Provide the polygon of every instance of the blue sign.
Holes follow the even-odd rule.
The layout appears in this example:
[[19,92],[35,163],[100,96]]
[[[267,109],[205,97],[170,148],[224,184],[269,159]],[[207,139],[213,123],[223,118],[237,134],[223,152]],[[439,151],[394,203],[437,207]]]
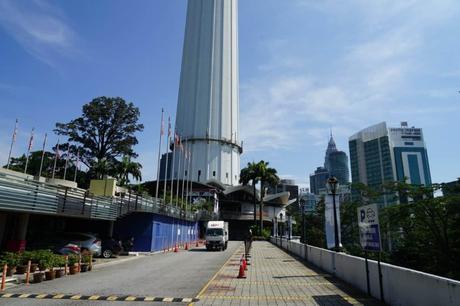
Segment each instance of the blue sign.
[[378,216],[378,205],[374,204],[363,206],[358,208],[358,221],[360,237],[360,242],[363,249],[367,251],[381,251],[381,243],[380,230]]

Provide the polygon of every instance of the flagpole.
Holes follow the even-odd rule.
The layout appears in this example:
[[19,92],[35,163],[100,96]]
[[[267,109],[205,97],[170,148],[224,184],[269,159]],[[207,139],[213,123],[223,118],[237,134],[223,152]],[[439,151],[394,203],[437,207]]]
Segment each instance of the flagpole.
[[27,152],[26,163],[24,171],[24,175],[25,174],[27,173],[29,158],[30,152],[33,144],[34,128],[32,128],[31,135],[29,142],[28,150]]
[[59,136],[57,142],[56,146],[55,157],[53,169],[52,176],[53,181],[55,177],[55,173],[57,162],[58,157],[59,153]]
[[78,169],[79,163],[79,151],[77,148],[77,159],[75,167],[74,180],[72,181],[76,182]]
[[[187,190],[186,192],[188,200],[191,208],[191,196],[190,191],[191,193],[192,177],[192,147],[190,144],[189,159],[189,168],[187,178]],[[186,200],[187,202],[187,199]]]
[[45,156],[45,149],[47,138],[47,133],[45,133],[45,134],[42,150],[42,155],[40,165],[39,172],[38,176],[41,177],[42,170],[44,158]]
[[12,150],[15,142],[16,140],[18,124],[18,119],[16,119],[15,126],[12,137],[12,139],[9,152],[7,164],[7,168],[5,169],[9,169],[11,157]]
[[178,159],[179,159],[178,165],[177,176],[176,196],[176,201],[177,207],[179,204],[179,180],[180,182],[179,176],[180,178],[181,165],[182,153],[183,149],[182,148],[181,137],[179,137],[179,142],[178,147],[179,151],[179,155]]
[[174,176],[175,164],[175,158],[176,146],[176,142],[177,134],[175,129],[174,133],[174,137],[173,143],[174,143],[173,147],[172,164],[171,181],[171,192],[170,205],[172,205],[173,197]]
[[168,117],[168,135],[166,145],[166,158],[165,167],[164,184],[163,203],[166,204],[166,200],[167,182],[168,165],[169,157],[169,145],[171,133],[171,126],[170,117]]
[[[185,177],[187,172],[188,164],[186,164],[190,161],[188,161],[188,157],[187,148],[189,146],[185,146],[184,149],[184,165],[183,170],[182,185],[181,200],[183,204],[184,202],[184,193],[185,181]],[[185,201],[185,205],[187,208],[187,204]],[[186,143],[187,145],[187,142]]]
[[159,143],[158,156],[157,165],[156,190],[155,197],[156,201],[158,199],[159,189],[159,183],[160,177],[159,179],[160,171],[160,165],[161,153],[162,137],[164,133],[163,120],[164,111],[162,107],[161,113],[161,117],[160,134]]
[[63,179],[66,180],[66,176],[68,164],[69,159],[70,155],[70,145],[69,143],[68,147],[66,159],[64,171],[64,174]]

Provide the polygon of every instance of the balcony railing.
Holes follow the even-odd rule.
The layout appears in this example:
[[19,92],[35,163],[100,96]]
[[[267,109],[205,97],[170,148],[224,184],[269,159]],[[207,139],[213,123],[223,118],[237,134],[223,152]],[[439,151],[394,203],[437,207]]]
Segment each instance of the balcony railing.
[[27,179],[4,173],[0,173],[0,210],[7,211],[34,213],[79,217],[93,219],[115,220],[118,218],[133,212],[147,212],[159,214],[177,218],[181,218],[189,220],[195,220],[195,214],[189,211],[186,212],[176,207],[165,205],[161,199],[133,194],[129,194],[123,197],[119,196],[113,197],[94,196],[87,191],[82,189],[60,186]]

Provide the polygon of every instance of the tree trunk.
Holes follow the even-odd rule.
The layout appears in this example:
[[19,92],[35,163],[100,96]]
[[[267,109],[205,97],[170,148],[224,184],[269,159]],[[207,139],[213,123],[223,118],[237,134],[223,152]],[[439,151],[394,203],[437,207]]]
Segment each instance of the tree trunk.
[[262,236],[263,226],[263,206],[264,188],[264,184],[262,180],[261,183],[261,190],[260,197],[259,214],[260,223],[259,230],[259,236]]
[[257,210],[256,203],[257,205],[256,194],[256,186],[254,182],[253,183],[253,201],[254,205],[253,210],[254,214],[253,218],[254,216],[254,226],[257,226]]

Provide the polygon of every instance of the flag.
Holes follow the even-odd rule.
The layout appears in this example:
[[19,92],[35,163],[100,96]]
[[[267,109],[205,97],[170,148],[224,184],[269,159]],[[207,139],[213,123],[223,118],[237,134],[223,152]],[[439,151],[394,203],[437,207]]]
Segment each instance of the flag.
[[168,119],[168,137],[171,136],[171,121],[169,116]]
[[16,119],[15,127],[14,130],[12,138],[13,145],[15,143],[17,135],[18,125],[18,119]]
[[34,128],[32,128],[31,136],[29,141],[28,150],[29,151],[30,151],[33,145],[34,135]]
[[161,127],[160,134],[163,135],[164,135],[164,124],[163,113],[163,109],[162,107],[161,122]]

